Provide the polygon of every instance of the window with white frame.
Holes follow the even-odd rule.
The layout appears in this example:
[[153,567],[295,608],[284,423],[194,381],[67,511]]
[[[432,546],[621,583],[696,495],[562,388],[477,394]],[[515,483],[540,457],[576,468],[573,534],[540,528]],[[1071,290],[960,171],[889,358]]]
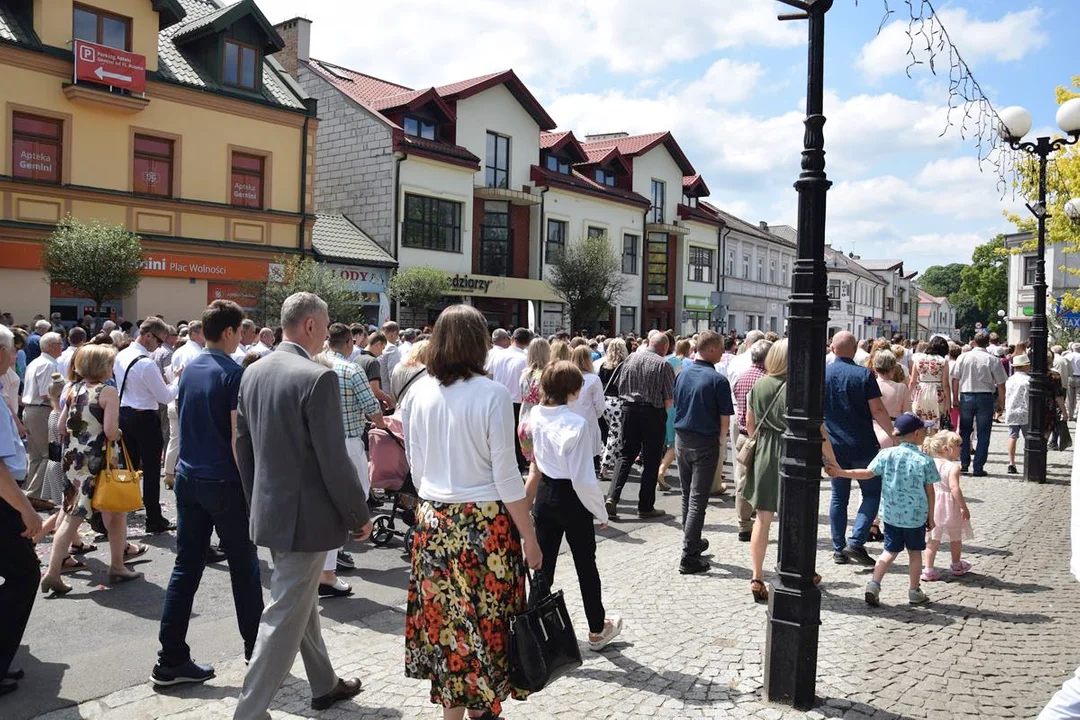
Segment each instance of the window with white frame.
[[1034,256],[1028,256],[1023,258],[1023,282],[1025,286],[1033,286],[1035,282],[1037,263],[1037,258]]
[[726,255],[725,276],[734,276],[735,272],[735,253],[734,249],[728,249]]
[[744,251],[742,258],[742,279],[749,279],[750,277],[751,256],[749,252]]
[[688,262],[688,280],[694,282],[710,283],[713,282],[713,250],[696,246],[689,247]]

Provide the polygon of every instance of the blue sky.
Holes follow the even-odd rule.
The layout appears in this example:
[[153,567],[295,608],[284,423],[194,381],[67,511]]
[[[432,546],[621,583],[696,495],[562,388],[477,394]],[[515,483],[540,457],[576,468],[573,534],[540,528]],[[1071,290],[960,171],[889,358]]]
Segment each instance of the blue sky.
[[[672,130],[694,166],[703,174],[717,204],[750,221],[795,224],[796,196],[791,184],[798,177],[805,89],[806,27],[802,22],[780,23],[775,15],[785,7],[771,0],[679,0],[667,3],[643,0],[454,0],[362,0],[257,0],[274,23],[299,14],[312,19],[312,56],[415,87],[437,85],[512,66],[560,125],[581,137],[587,132]],[[947,95],[946,77],[934,77],[924,65],[904,75],[906,40],[895,20],[877,35],[885,0],[837,0],[827,17],[826,64],[826,151],[830,180],[828,235],[833,245],[869,258],[899,258],[915,271],[939,263],[969,260],[973,246],[1010,227],[1000,213],[1021,204],[1001,194],[993,169],[979,170],[975,145],[952,133],[941,139]],[[1076,0],[935,0],[946,28],[995,106],[1023,105],[1033,113],[1035,132],[1054,128],[1054,88],[1080,72],[1075,45]],[[903,0],[887,0],[901,19],[908,12]]]

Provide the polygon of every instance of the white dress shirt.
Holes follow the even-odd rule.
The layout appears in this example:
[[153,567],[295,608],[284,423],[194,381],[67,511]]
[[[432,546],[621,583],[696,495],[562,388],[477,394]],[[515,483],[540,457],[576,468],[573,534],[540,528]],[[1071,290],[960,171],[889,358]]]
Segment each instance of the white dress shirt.
[[0,376],[0,395],[13,414],[17,415],[19,404],[19,389],[20,381],[17,373],[12,366],[6,372],[3,376]]
[[57,359],[44,352],[32,361],[27,367],[24,375],[22,401],[25,406],[50,405],[48,395],[48,389],[51,382],[51,375],[58,372]]
[[392,375],[393,370],[401,359],[401,355],[397,346],[388,342],[378,359],[380,366],[381,378],[385,378],[387,383],[389,383],[389,379]]
[[[122,390],[120,408],[132,408],[136,410],[158,410],[159,404],[168,404],[177,398],[178,382],[174,381],[170,384],[166,384],[159,369],[152,359],[149,351],[138,342],[133,342],[117,355],[114,366],[114,376],[118,391]],[[130,375],[125,386],[125,378],[128,374],[127,369],[131,366]],[[143,357],[147,360],[131,363],[138,357]]]
[[70,344],[61,354],[57,359],[57,372],[59,372],[66,382],[73,356],[78,348]]
[[255,345],[250,348],[250,351],[257,353],[260,358],[272,352],[273,348],[259,341]]
[[599,419],[605,412],[604,390],[599,377],[592,373],[583,373],[584,383],[578,398],[568,406],[572,411],[585,419],[585,432],[588,437],[587,447],[591,448],[592,455],[598,455],[602,453],[603,447],[599,425]]
[[195,341],[189,339],[184,345],[174,351],[171,363],[171,369],[174,375],[178,375],[183,368],[189,362],[201,353],[203,348],[200,344]]
[[486,370],[491,376],[493,380],[506,387],[510,393],[512,402],[516,404],[521,404],[521,376],[527,365],[527,357],[525,351],[513,345],[505,349],[499,349],[489,354]]
[[249,350],[248,348],[241,344],[239,344],[235,352],[230,356],[238,365],[242,365],[243,361],[247,354]]
[[538,405],[531,410],[529,426],[533,442],[534,460],[542,473],[551,478],[571,481],[575,492],[584,507],[602,524],[608,521],[604,497],[595,474],[591,441],[585,426],[586,420],[567,406],[550,406]]
[[524,482],[517,466],[514,437],[515,425],[509,393],[502,385],[484,377],[475,377],[444,386],[431,376],[417,380],[408,394],[410,401],[401,409],[403,426],[407,427],[407,445],[408,457],[419,496],[426,500],[444,503],[487,502],[492,501],[513,502],[525,498]]

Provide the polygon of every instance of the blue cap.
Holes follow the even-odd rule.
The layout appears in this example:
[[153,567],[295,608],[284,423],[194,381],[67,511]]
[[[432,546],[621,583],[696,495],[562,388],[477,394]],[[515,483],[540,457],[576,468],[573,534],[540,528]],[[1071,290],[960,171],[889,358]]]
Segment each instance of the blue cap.
[[934,427],[935,423],[922,420],[912,413],[902,413],[894,422],[894,426],[899,435],[907,435],[915,432],[921,429],[928,429]]

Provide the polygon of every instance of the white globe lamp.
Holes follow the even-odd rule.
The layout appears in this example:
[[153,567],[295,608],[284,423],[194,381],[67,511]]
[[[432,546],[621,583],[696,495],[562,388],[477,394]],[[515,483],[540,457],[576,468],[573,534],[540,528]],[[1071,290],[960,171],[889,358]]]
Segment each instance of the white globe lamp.
[[1010,106],[999,111],[998,115],[1001,122],[999,129],[999,134],[1006,139],[1018,140],[1023,137],[1032,129],[1032,117],[1027,110],[1019,106]]

